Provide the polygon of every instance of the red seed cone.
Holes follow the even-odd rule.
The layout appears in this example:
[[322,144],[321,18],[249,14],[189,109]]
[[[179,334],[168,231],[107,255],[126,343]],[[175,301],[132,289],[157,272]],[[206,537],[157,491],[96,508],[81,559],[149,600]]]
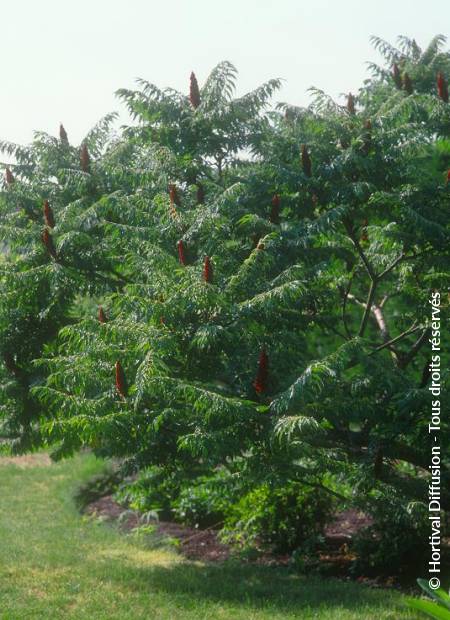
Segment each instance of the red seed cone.
[[90,157],[88,149],[86,144],[83,144],[80,154],[80,160],[81,168],[83,172],[88,173],[90,170]]
[[209,256],[205,256],[204,260],[203,277],[204,281],[208,283],[212,283],[213,279],[213,271],[211,262]]
[[347,99],[347,112],[348,110],[349,114],[354,115],[356,111],[355,106],[354,97],[351,92],[350,94],[349,92]]
[[107,318],[102,306],[99,306],[98,311],[98,321],[102,324],[106,323],[107,322]]
[[5,173],[5,178],[7,185],[11,185],[15,182],[15,178],[13,174],[10,169],[11,168],[6,168]]
[[181,265],[186,266],[186,260],[184,244],[182,240],[179,240],[177,244],[178,251],[179,261]]
[[49,204],[48,200],[45,200],[43,207],[44,219],[45,225],[51,228],[54,228],[55,224],[53,212]]
[[47,250],[48,254],[56,260],[57,259],[57,255],[56,251],[52,237],[47,228],[42,232],[41,237],[41,239],[43,243]]
[[311,159],[309,155],[308,150],[305,144],[304,143],[301,147],[301,159],[302,169],[304,173],[307,177],[311,177],[312,173],[312,164]]
[[400,90],[402,89],[402,80],[400,72],[398,65],[395,63],[393,64],[392,73],[392,77],[396,87]]
[[272,204],[271,210],[269,218],[270,222],[277,225],[280,223],[280,216],[279,218],[280,210],[280,202],[281,202],[279,194],[275,194],[272,198],[271,204]]
[[448,170],[447,175],[447,179],[446,184],[448,185],[450,182],[450,170]]
[[408,95],[411,95],[413,92],[413,87],[412,82],[408,74],[408,73],[405,72],[403,76],[403,83],[402,81],[403,88]]
[[197,200],[197,204],[203,204],[205,200],[205,193],[203,185],[201,183],[197,183],[197,192],[196,196]]
[[115,386],[118,393],[122,398],[126,398],[127,394],[127,386],[126,377],[124,371],[120,362],[116,360],[115,367]]
[[169,193],[171,208],[175,205],[179,207],[180,205],[180,200],[176,185],[174,184],[170,184],[169,187]]
[[64,144],[66,144],[66,146],[69,142],[67,133],[62,123],[60,123],[59,132],[60,141]]
[[194,72],[191,72],[190,79],[190,91],[189,96],[190,102],[193,108],[196,109],[200,106],[200,93],[198,83]]
[[260,353],[257,374],[253,384],[253,386],[258,394],[265,392],[267,388],[268,376],[268,357],[265,348],[263,348]]
[[442,73],[440,72],[439,71],[437,78],[437,85],[438,95],[440,99],[446,103],[450,102],[449,101],[448,85]]

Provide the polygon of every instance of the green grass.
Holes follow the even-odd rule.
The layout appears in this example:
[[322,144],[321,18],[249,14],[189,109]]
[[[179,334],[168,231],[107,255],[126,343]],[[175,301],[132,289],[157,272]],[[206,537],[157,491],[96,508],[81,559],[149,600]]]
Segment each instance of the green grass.
[[91,456],[81,456],[63,463],[22,468],[0,458],[0,620],[52,619],[189,620],[282,620],[293,618],[327,620],[373,619],[380,620],[404,620],[418,617],[404,608],[401,596],[394,592],[372,590],[352,583],[294,576],[285,570],[234,565],[206,565],[184,561],[172,551],[147,549],[137,540],[120,534],[113,528],[92,520],[83,519],[77,512],[72,501],[72,494],[77,484],[102,469],[102,463]]

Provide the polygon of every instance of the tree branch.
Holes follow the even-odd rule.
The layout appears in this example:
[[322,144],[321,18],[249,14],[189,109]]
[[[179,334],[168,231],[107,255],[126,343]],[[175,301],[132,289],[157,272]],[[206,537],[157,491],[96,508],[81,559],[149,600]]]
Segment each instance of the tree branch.
[[399,335],[394,338],[387,341],[381,345],[378,346],[372,354],[381,350],[385,348],[390,347],[397,342],[407,336],[421,328],[418,325],[417,327],[415,322],[411,327],[406,330]]
[[368,319],[372,310],[372,306],[375,295],[376,287],[377,283],[376,279],[372,279],[367,299],[365,306],[365,310],[362,318],[360,328],[358,333],[359,337],[363,336],[367,325]]
[[405,253],[401,253],[384,271],[380,273],[377,277],[380,280],[396,267],[405,257]]
[[345,219],[343,223],[348,235],[355,247],[369,275],[372,281],[376,279],[376,274],[365,254],[359,242],[354,233],[353,227],[351,223],[348,219]]

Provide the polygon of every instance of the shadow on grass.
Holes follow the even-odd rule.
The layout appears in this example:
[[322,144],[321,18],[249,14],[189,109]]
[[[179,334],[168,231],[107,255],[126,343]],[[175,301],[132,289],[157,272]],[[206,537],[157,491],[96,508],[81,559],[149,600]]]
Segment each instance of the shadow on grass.
[[127,564],[127,586],[132,590],[161,592],[180,599],[208,600],[217,603],[221,603],[245,605],[252,609],[275,608],[280,611],[294,612],[307,609],[322,610],[337,608],[355,612],[370,607],[372,612],[378,609],[386,612],[392,603],[392,610],[398,603],[392,592],[372,590],[355,583],[342,581],[332,578],[326,579],[316,576],[301,576],[290,573],[287,569],[244,565],[230,561],[223,564],[214,564],[204,565],[187,562],[168,567],[158,566],[143,568],[136,568]]

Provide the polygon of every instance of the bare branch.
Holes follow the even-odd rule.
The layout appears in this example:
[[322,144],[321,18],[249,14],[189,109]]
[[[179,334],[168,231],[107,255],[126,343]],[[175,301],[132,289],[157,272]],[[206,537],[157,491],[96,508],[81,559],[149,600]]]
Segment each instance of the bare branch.
[[405,337],[413,333],[419,329],[420,329],[420,327],[416,325],[416,321],[412,326],[403,332],[401,334],[377,347],[373,353],[377,352],[383,349],[388,347],[390,348],[391,346]]

